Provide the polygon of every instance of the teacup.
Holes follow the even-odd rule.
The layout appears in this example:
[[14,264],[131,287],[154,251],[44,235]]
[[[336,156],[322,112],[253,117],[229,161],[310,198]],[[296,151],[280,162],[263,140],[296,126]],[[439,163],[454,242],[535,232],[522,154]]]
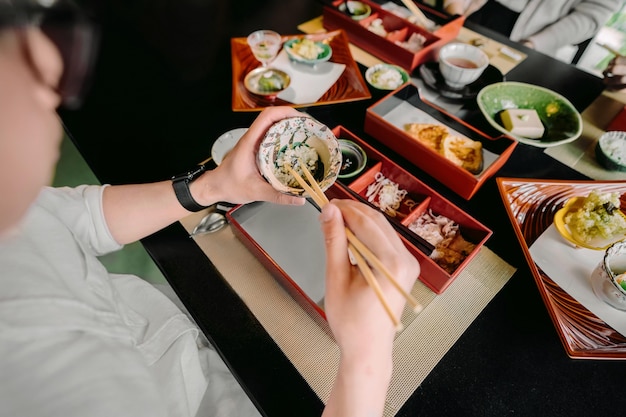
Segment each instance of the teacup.
[[477,80],[485,70],[489,64],[489,58],[482,50],[475,46],[468,44],[457,42],[453,42],[445,45],[439,50],[439,68],[444,80],[449,87],[460,89]]

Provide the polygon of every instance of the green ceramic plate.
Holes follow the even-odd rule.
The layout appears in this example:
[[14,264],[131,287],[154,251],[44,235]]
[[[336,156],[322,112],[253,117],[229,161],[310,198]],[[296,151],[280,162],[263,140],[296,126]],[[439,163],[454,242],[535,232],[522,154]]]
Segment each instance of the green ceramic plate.
[[[549,147],[571,142],[577,139],[582,134],[582,117],[572,104],[564,97],[548,89],[530,84],[515,82],[500,82],[484,87],[477,96],[477,103],[482,113],[491,125],[501,132],[510,136],[523,143],[538,147]],[[511,134],[502,124],[499,114],[504,110],[513,108],[528,109],[536,110],[545,128],[544,137],[537,139],[531,139]]]

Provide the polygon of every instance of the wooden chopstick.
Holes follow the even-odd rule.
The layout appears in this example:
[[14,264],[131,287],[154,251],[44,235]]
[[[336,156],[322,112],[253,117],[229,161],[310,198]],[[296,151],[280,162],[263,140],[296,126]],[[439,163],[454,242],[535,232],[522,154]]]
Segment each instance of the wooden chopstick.
[[[393,323],[397,331],[402,330],[403,326],[400,321],[396,318],[388,304],[377,281],[367,263],[359,253],[356,247],[349,241],[348,247],[367,282],[374,291],[379,299],[383,307]],[[313,199],[317,205],[321,208],[329,202],[327,198],[317,183],[312,177],[307,168],[300,162],[303,171],[311,183],[310,186],[290,165],[285,165],[286,168],[294,177],[302,187]]]
[[[408,293],[400,286],[391,273],[381,261],[355,236],[352,231],[346,228],[347,238],[365,258],[372,265],[385,275],[395,288],[402,294],[412,307],[412,308],[417,314],[422,310],[422,306],[418,302],[412,295]],[[312,186],[313,190],[320,198],[323,203],[320,207],[329,202],[328,199],[319,185],[310,172],[303,163],[303,161],[299,160],[305,175]]]
[[[397,218],[386,215],[387,219],[396,230],[400,234],[413,245],[426,255],[430,256],[436,247],[420,236],[408,230],[406,226],[401,223]],[[376,205],[369,201],[351,188],[343,184],[339,183],[338,186],[357,200],[375,209],[379,209]]]
[[[422,307],[413,296],[405,291],[398,283],[390,272],[378,258],[346,227],[346,232],[349,243],[349,248],[365,278],[376,294],[397,330],[400,331],[403,327],[399,320],[395,317],[388,304],[380,287],[369,266],[370,265],[376,268],[385,275],[396,289],[402,294],[412,307],[415,312],[421,311]],[[291,173],[298,182],[317,204],[321,208],[329,202],[326,196],[317,183],[302,161],[299,161],[303,172],[311,185],[310,185],[290,166],[286,166],[287,170]]]
[[435,23],[426,16],[412,0],[402,0],[402,2],[417,19],[423,27],[429,31],[432,31],[435,25]]

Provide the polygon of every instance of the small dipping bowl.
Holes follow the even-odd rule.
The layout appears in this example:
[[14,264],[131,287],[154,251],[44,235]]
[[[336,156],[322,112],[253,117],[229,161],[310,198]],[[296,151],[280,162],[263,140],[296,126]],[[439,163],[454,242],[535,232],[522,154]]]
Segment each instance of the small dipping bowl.
[[454,42],[444,45],[439,52],[439,68],[446,84],[450,87],[460,89],[477,80],[489,65],[489,57],[479,48],[469,44],[458,42]]
[[249,72],[244,79],[244,84],[247,90],[254,94],[267,97],[269,98],[274,97],[289,87],[291,80],[290,76],[283,71],[274,68],[260,67]]
[[257,166],[262,176],[277,190],[284,193],[299,196],[306,195],[303,188],[289,185],[285,180],[290,178],[276,162],[286,149],[294,149],[302,146],[306,146],[315,150],[321,163],[319,169],[324,170],[314,174],[321,189],[326,190],[337,180],[342,164],[342,158],[339,143],[331,129],[311,117],[301,116],[284,119],[274,124],[269,128],[261,142],[257,156]]
[[595,149],[596,158],[599,164],[608,170],[626,172],[626,132],[622,131],[608,131],[601,135]]
[[367,163],[367,155],[361,146],[352,141],[344,139],[340,139],[338,140],[342,156],[342,163],[338,178],[350,178],[355,176],[362,172]]
[[593,290],[597,297],[618,310],[626,311],[626,290],[618,281],[622,279],[626,279],[626,241],[620,241],[610,246],[606,251],[602,259],[591,275],[591,282]]

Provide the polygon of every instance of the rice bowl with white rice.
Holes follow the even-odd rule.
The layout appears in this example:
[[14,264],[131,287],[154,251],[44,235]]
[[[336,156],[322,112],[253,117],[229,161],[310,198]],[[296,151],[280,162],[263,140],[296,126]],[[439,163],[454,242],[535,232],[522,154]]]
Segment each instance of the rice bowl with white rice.
[[319,173],[323,173],[323,165],[316,150],[305,144],[298,143],[291,146],[286,146],[280,151],[275,163],[275,169],[274,173],[277,179],[282,183],[290,187],[296,188],[300,187],[298,181],[289,171],[287,167],[291,167],[295,171],[302,177],[306,179],[302,165],[303,163],[316,180],[320,181]]
[[272,125],[261,142],[257,156],[257,165],[262,176],[276,189],[284,193],[301,196],[305,194],[304,190],[287,170],[286,165],[290,166],[304,178],[301,162],[305,164],[323,190],[328,189],[336,180],[342,165],[342,156],[338,141],[331,129],[310,117],[303,116],[284,119]]

